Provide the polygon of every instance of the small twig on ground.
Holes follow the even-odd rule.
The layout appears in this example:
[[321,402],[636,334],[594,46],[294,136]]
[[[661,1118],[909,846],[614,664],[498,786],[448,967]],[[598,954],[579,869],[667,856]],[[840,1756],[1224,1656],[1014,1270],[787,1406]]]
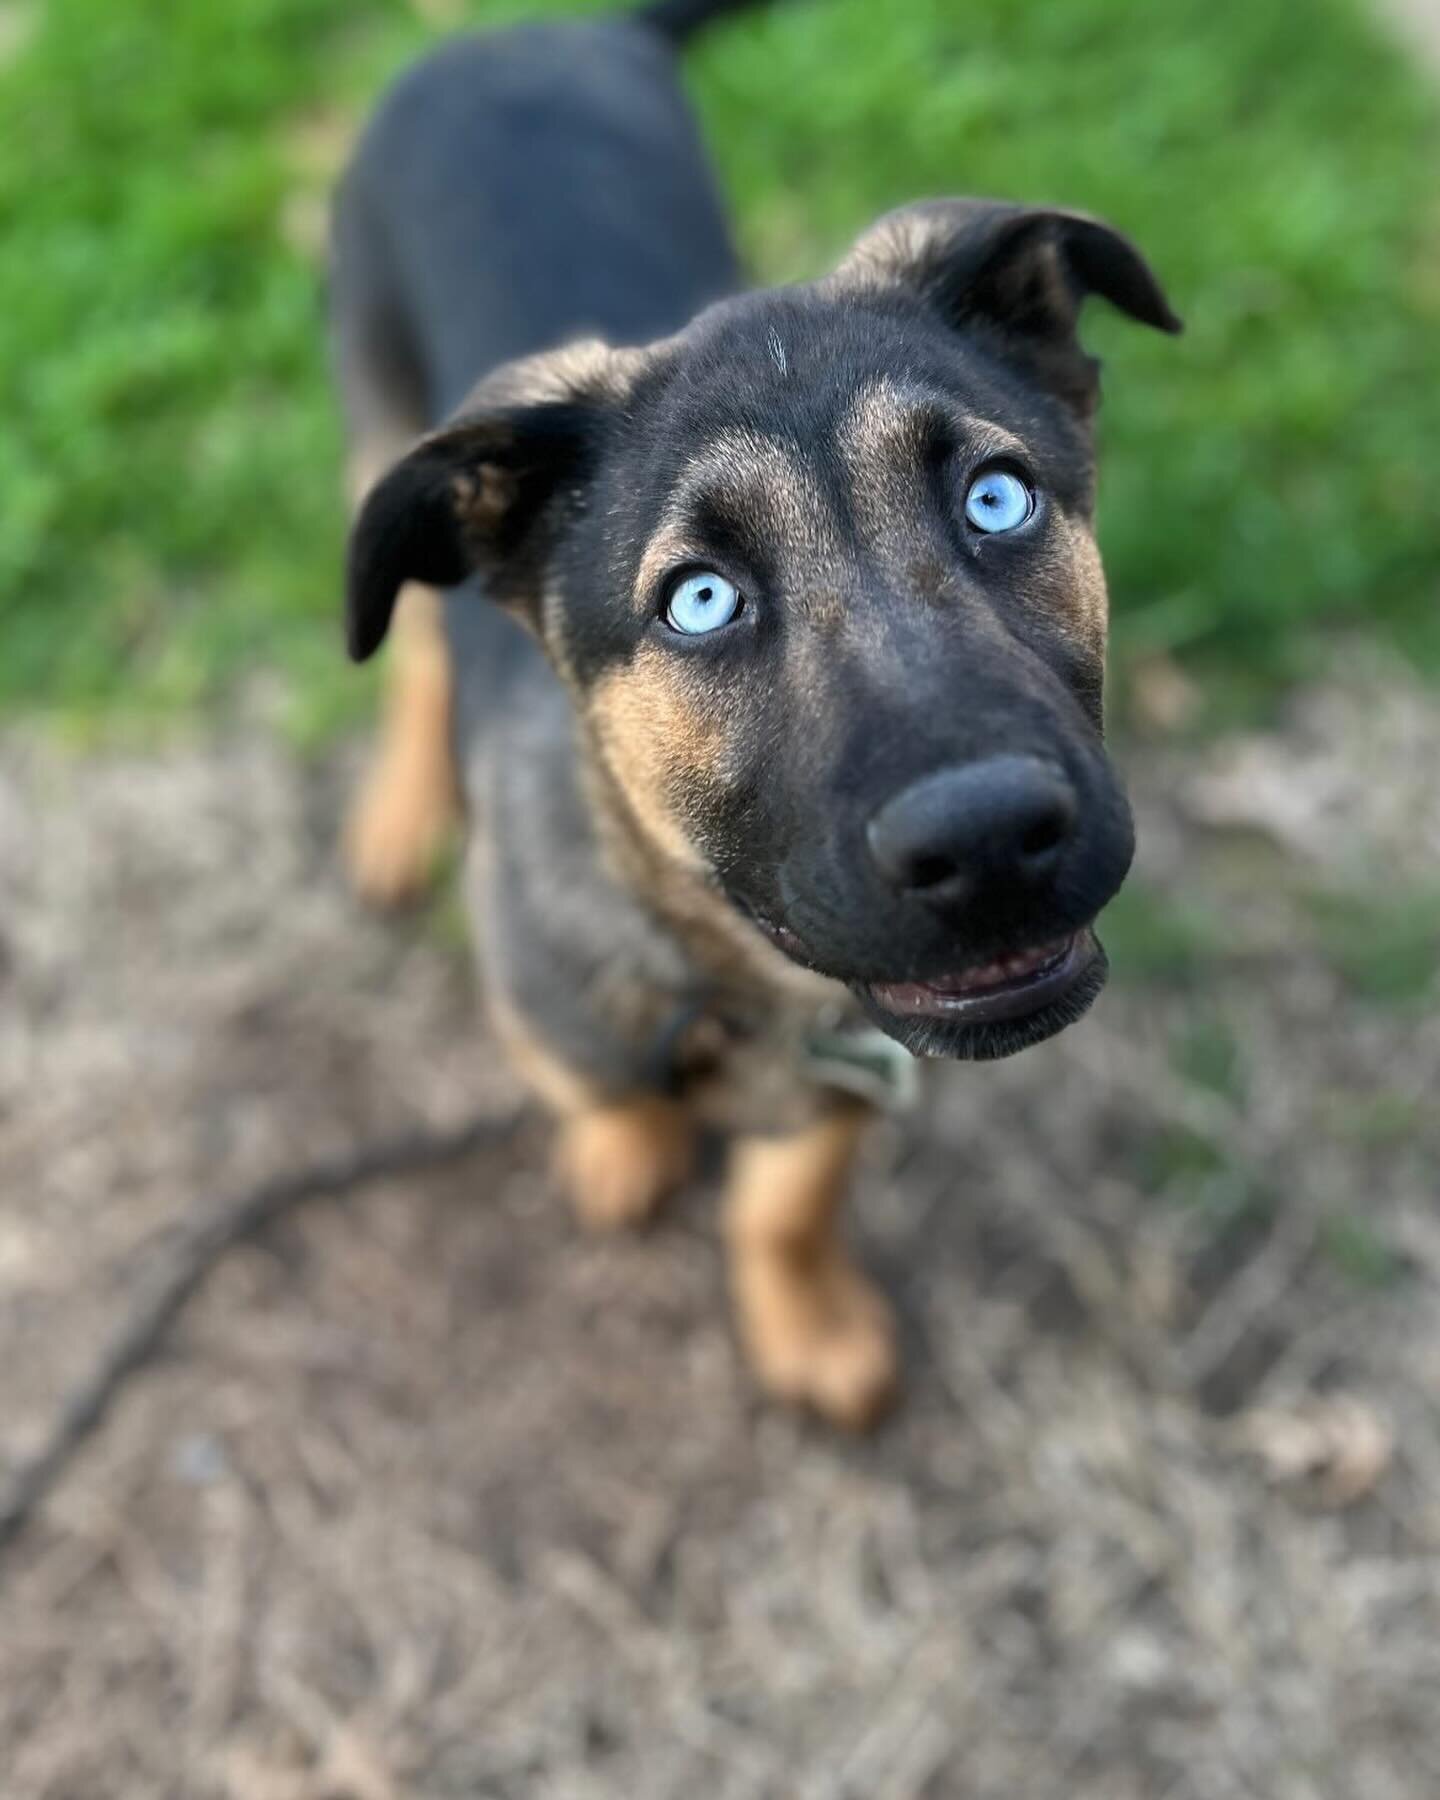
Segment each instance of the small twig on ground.
[[124,1382],[151,1356],[207,1274],[229,1249],[262,1230],[301,1202],[324,1196],[337,1196],[390,1177],[438,1168],[508,1139],[517,1128],[521,1114],[478,1119],[450,1131],[408,1133],[261,1184],[210,1209],[184,1228],[153,1280],[134,1300],[110,1343],[76,1387],[65,1397],[38,1451],[20,1465],[0,1491],[0,1550],[16,1536],[84,1443],[102,1423]]

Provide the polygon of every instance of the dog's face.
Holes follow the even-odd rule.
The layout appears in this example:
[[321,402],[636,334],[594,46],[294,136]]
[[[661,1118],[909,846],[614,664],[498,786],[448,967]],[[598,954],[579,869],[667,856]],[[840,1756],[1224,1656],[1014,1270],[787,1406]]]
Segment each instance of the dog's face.
[[626,825],[653,860],[698,872],[790,956],[849,985],[882,1028],[918,1052],[973,1057],[1001,1056],[1054,1033],[1082,1013],[1103,984],[1105,963],[1090,924],[1124,879],[1133,845],[1128,805],[1101,743],[1107,596],[1092,533],[1095,367],[1075,340],[1076,314],[1087,290],[1166,330],[1178,326],[1144,261],[1124,239],[1090,219],[951,201],[892,214],[823,282],[726,301],[665,343],[638,352],[581,346],[498,372],[454,424],[416,448],[370,495],[351,544],[351,650],[365,656],[380,642],[398,584],[410,577],[449,586],[479,568],[491,594],[529,620],[568,685],[595,763]]

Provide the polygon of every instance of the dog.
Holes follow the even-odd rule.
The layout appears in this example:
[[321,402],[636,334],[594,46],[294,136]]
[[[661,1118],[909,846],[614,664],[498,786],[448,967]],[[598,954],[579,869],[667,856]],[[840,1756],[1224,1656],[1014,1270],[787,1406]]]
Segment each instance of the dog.
[[928,200],[882,217],[831,272],[808,284],[749,292],[678,76],[678,46],[727,0],[663,0],[621,18],[535,25],[448,45],[401,79],[364,135],[335,207],[334,331],[357,497],[346,572],[349,652],[368,659],[395,623],[393,699],[370,825],[398,808],[403,864],[449,810],[455,766],[471,824],[464,879],[485,992],[501,1045],[558,1122],[558,1166],[582,1221],[597,1228],[640,1223],[686,1178],[700,1127],[731,1139],[723,1225],[739,1336],[763,1388],[848,1427],[868,1425],[895,1390],[896,1354],[888,1309],[843,1248],[836,1215],[863,1126],[917,1057],[993,1059],[1042,1041],[1082,1017],[1106,979],[1093,921],[1124,880],[1134,848],[1130,809],[1102,741],[1107,592],[1092,529],[1098,368],[1076,338],[1081,303],[1096,293],[1138,322],[1173,333],[1180,325],[1142,253],[1110,225],[1073,212],[976,199]]

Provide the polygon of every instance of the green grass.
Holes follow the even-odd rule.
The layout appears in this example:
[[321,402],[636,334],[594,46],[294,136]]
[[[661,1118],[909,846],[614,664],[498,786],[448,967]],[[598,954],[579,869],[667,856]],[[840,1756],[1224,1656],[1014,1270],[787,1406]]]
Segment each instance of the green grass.
[[1383,1288],[1393,1285],[1405,1271],[1407,1261],[1370,1221],[1357,1215],[1335,1214],[1323,1222],[1319,1242],[1322,1250],[1339,1273],[1354,1285],[1370,1288]]
[[1440,894],[1430,888],[1414,892],[1402,890],[1385,894],[1355,893],[1320,893],[1311,896],[1311,910],[1316,922],[1321,949],[1352,990],[1364,1000],[1403,1009],[1425,1008],[1433,1002],[1436,978],[1440,971]]
[[[1433,176],[1440,144],[1429,96],[1349,0],[1312,0],[1303,19],[1279,0],[1017,0],[999,9],[953,0],[780,0],[772,9],[714,34],[693,56],[694,87],[754,262],[767,278],[813,272],[878,210],[928,192],[988,192],[1089,207],[1131,230],[1161,270],[1190,331],[1175,343],[1098,316],[1090,330],[1108,365],[1102,524],[1122,652],[1158,648],[1189,654],[1217,691],[1263,690],[1304,663],[1318,625],[1363,622],[1426,657],[1440,652],[1440,514],[1429,491],[1440,428],[1440,256]],[[339,658],[340,447],[324,365],[319,274],[293,223],[324,185],[304,150],[306,117],[359,111],[435,30],[399,0],[35,0],[0,76],[0,703],[87,718],[188,707],[253,669],[284,671],[308,729],[322,732],[365,695]]]
[[1161,894],[1133,875],[1100,916],[1098,929],[1118,981],[1162,984],[1179,988],[1194,986],[1220,957],[1225,936],[1221,925],[1194,905]]
[[1424,1125],[1429,1104],[1407,1093],[1385,1090],[1354,1093],[1347,1090],[1332,1090],[1323,1096],[1323,1116],[1330,1131],[1343,1141],[1384,1149],[1407,1144],[1416,1140]]
[[1190,1006],[1183,1024],[1177,1031],[1171,1050],[1171,1065],[1182,1079],[1233,1102],[1243,1099],[1246,1085],[1241,1046],[1229,1021],[1216,1009],[1202,1004]]

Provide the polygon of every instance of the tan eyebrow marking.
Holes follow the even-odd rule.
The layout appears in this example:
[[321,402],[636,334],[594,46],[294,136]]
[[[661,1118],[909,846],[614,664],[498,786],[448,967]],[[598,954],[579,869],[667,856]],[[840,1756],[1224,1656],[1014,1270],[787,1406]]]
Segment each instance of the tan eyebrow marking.
[[916,490],[921,474],[927,416],[934,417],[934,400],[922,391],[884,377],[860,389],[837,428],[836,443],[847,474],[854,513],[865,535],[881,542],[909,532],[922,507]]
[[[855,463],[898,453],[918,456],[923,449],[925,425],[937,415],[941,402],[929,391],[882,378],[860,389],[837,432],[841,451]],[[1010,456],[1027,459],[1025,443],[998,423],[973,415],[964,416],[963,429],[981,457]]]
[[777,558],[812,562],[840,556],[839,530],[823,493],[799,449],[747,430],[719,433],[687,461],[659,523],[642,556],[635,581],[636,598],[644,602],[666,571],[680,561],[703,559],[707,552],[696,532],[694,515],[701,502],[721,507],[774,542]]
[[971,417],[966,423],[979,461],[987,461],[1006,456],[1023,464],[1030,462],[1030,455],[1023,441],[995,422]]
[[922,445],[921,422],[928,397],[922,392],[884,377],[860,388],[837,430],[837,441],[854,479],[867,472],[874,461],[907,453],[918,455]]
[[[860,389],[837,429],[837,445],[848,474],[856,515],[867,532],[882,541],[912,527],[921,510],[917,488],[925,452],[928,427],[951,410],[933,392],[883,377]],[[1027,460],[1023,442],[993,421],[967,416],[960,423],[980,462],[1002,457]]]

